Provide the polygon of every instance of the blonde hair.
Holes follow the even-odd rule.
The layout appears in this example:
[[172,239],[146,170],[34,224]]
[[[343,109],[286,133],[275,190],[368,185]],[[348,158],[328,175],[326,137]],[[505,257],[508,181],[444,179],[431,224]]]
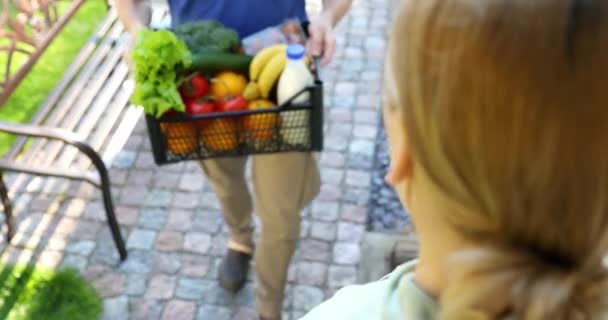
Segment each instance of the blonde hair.
[[389,49],[390,81],[395,90],[389,98],[401,110],[415,165],[427,175],[438,190],[457,206],[467,208],[445,217],[461,234],[480,244],[478,249],[456,254],[451,261],[450,281],[440,298],[442,319],[499,319],[509,316],[522,320],[608,319],[608,275],[602,261],[608,245],[608,0],[405,0],[392,29]]

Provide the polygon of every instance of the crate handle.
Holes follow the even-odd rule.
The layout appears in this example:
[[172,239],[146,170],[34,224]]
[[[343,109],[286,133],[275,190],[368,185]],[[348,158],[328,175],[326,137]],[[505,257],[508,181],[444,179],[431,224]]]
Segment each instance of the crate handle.
[[314,70],[314,79],[315,83],[320,83],[321,81],[320,75],[321,61],[321,57],[317,56],[315,56],[314,58],[313,56]]

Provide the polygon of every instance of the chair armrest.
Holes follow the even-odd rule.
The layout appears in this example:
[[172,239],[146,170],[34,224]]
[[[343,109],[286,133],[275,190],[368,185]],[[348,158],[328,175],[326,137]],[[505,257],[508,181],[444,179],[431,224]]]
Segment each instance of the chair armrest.
[[46,138],[59,140],[69,144],[84,144],[83,139],[75,133],[71,131],[59,128],[54,128],[34,125],[26,124],[17,124],[8,122],[0,121],[0,132],[4,132],[12,134],[31,137]]

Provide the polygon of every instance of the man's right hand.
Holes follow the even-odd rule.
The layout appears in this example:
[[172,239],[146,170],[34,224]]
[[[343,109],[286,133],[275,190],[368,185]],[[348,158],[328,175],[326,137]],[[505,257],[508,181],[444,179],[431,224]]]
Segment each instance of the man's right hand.
[[149,2],[144,0],[122,0],[117,2],[117,12],[120,20],[129,34],[129,38],[123,56],[129,67],[132,67],[132,62],[130,56],[135,44],[138,31],[145,28],[150,24],[152,15],[152,10]]

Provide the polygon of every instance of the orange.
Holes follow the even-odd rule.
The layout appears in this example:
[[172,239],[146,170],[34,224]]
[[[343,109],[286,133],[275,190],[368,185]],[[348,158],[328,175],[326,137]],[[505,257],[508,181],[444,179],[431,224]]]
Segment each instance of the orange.
[[161,123],[160,127],[165,136],[167,144],[167,148],[173,153],[177,155],[189,154],[195,151],[197,147],[196,129],[191,123],[185,122],[169,122],[165,123]]
[[[271,138],[275,130],[275,126],[280,125],[281,121],[281,117],[275,112],[270,112],[266,113],[262,113],[246,116],[243,120],[243,128],[248,131],[251,137],[258,140],[267,140]],[[261,99],[250,102],[249,107],[250,110],[257,110],[274,107],[274,103],[268,100]]]
[[226,71],[218,74],[213,78],[211,88],[211,94],[218,100],[228,95],[242,95],[247,85],[247,79],[242,75],[232,72]]
[[235,149],[238,145],[237,136],[237,127],[233,119],[229,118],[219,118],[213,120],[210,124],[203,126],[200,132],[203,142],[207,147],[217,151],[227,151]]

